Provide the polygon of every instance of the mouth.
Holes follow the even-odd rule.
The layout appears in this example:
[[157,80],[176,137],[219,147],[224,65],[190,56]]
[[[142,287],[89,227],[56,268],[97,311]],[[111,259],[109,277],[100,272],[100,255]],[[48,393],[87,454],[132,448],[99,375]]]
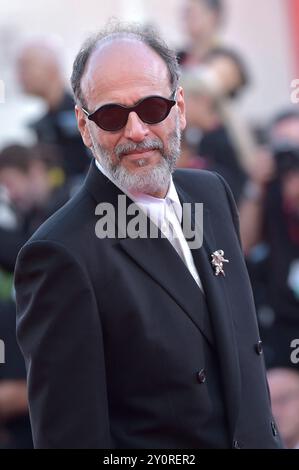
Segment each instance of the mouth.
[[136,150],[126,153],[125,153],[120,157],[123,158],[128,158],[131,160],[137,160],[141,158],[149,158],[153,153],[157,151],[156,149],[145,150],[141,149],[143,150]]

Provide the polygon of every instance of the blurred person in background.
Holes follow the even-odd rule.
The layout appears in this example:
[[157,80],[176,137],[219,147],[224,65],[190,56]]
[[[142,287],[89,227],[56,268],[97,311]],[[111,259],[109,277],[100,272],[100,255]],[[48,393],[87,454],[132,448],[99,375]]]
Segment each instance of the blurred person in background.
[[299,335],[299,113],[297,109],[292,109],[278,115],[273,121],[269,130],[269,146],[261,153],[255,169],[251,174],[244,190],[240,207],[240,225],[243,248],[247,258],[253,284],[260,287],[254,289],[258,310],[262,336],[265,343],[265,355],[269,367],[275,366],[278,359],[288,365],[290,361],[290,342]]
[[[182,27],[187,36],[188,43],[184,51],[178,53],[179,61],[184,75],[191,73],[191,80],[182,82],[186,93],[186,103],[188,126],[185,132],[186,145],[190,144],[190,151],[192,155],[198,155],[205,160],[209,169],[219,172],[228,182],[232,190],[237,203],[245,183],[250,162],[254,157],[256,149],[251,131],[241,118],[234,106],[236,99],[240,93],[249,84],[249,76],[247,68],[240,54],[222,44],[217,37],[223,22],[225,12],[223,1],[219,0],[186,0],[183,7],[181,19]],[[194,79],[192,84],[192,75]]]
[[[19,230],[18,226],[19,222],[17,214],[11,202],[7,188],[0,184],[0,241],[1,245],[0,256],[0,338],[4,341],[5,347],[5,363],[0,365],[0,449],[32,448],[32,439],[28,411],[26,379],[25,364],[16,340],[15,327],[15,303],[13,297],[13,271],[15,258],[19,245],[15,237]],[[11,256],[12,251],[15,253]],[[9,250],[10,254],[6,254]]]
[[17,63],[17,72],[20,84],[25,93],[42,99],[46,106],[46,113],[31,125],[36,135],[38,142],[57,146],[62,159],[62,165],[67,178],[72,178],[75,183],[83,177],[90,163],[90,157],[83,145],[77,127],[74,111],[74,101],[66,86],[62,64],[61,53],[53,38],[36,38],[23,45],[19,52]]
[[0,152],[0,185],[6,189],[10,201],[16,209],[18,224],[11,229],[0,225],[0,243],[2,248],[0,252],[0,265],[9,272],[13,272],[18,251],[39,226],[43,222],[68,200],[70,193],[69,187],[64,180],[64,173],[57,163],[56,147],[41,144],[31,147],[27,147],[20,145],[12,145],[5,148]]
[[239,127],[240,118],[232,107],[239,96],[246,88],[249,82],[249,74],[245,65],[239,54],[228,48],[218,47],[208,54],[199,68],[183,69],[182,79],[185,86],[186,108],[188,126],[185,131],[185,140],[192,150],[192,154],[197,154],[205,160],[207,169],[216,171],[226,179],[230,186],[237,203],[247,177],[247,168],[243,162],[242,147],[239,143],[244,138]]
[[299,371],[289,368],[276,368],[268,370],[267,375],[271,397],[272,411],[283,441],[287,448],[292,449],[299,449]]
[[222,0],[186,0],[181,11],[181,19],[183,30],[187,37],[187,44],[186,49],[178,53],[179,62],[182,66],[189,65],[196,65],[202,62],[211,51],[213,49],[218,46],[217,34],[222,23],[224,9]]
[[182,132],[181,139],[181,150],[180,157],[177,163],[177,168],[201,169],[208,169],[208,164],[205,158],[203,158],[197,154],[197,150],[193,148],[190,144],[190,140],[187,140],[184,132]]
[[32,440],[28,412],[25,364],[16,341],[15,328],[15,303],[12,297],[12,276],[18,252],[38,226],[67,201],[69,197],[68,185],[64,185],[64,172],[57,164],[56,147],[40,144],[33,147],[27,147],[20,145],[12,145],[5,148],[0,152],[0,186],[5,192],[6,197],[2,199],[2,203],[0,207],[0,242],[1,246],[0,255],[0,325],[1,339],[5,341],[6,363],[1,365],[0,370],[0,448],[32,448]]

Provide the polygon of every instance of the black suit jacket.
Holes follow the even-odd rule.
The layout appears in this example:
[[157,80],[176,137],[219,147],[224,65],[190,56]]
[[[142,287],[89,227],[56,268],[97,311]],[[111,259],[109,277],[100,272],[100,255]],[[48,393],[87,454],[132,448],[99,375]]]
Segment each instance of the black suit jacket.
[[[213,386],[216,382],[216,369],[209,358],[214,358],[221,372],[221,393],[227,416],[227,447],[276,448],[280,443],[271,414],[263,358],[257,347],[259,338],[251,289],[238,238],[238,218],[231,194],[223,180],[213,173],[191,170],[178,170],[173,177],[181,202],[195,201],[204,203],[204,243],[202,249],[194,250],[193,256],[203,283],[208,307],[213,316],[213,331],[204,304],[204,297],[187,269],[167,239],[130,238],[100,239],[95,236],[96,206],[99,202],[109,202],[116,207],[119,191],[93,164],[80,192],[40,228],[20,252],[15,275],[17,302],[17,329],[19,342],[27,364],[30,410],[35,447],[59,448],[197,448],[214,446],[208,438],[204,438],[210,416],[220,403],[213,403]],[[222,248],[230,263],[225,265],[226,275],[216,277],[211,264],[211,253]],[[206,381],[197,381],[197,375],[204,368]]]

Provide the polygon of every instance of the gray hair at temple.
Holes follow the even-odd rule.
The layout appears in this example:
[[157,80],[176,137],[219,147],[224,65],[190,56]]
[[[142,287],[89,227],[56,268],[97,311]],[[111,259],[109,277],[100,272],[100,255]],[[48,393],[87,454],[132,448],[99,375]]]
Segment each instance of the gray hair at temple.
[[180,73],[176,53],[171,49],[167,45],[162,38],[158,35],[156,30],[133,23],[115,23],[109,25],[104,29],[91,36],[84,42],[73,63],[73,69],[71,77],[71,84],[76,102],[80,105],[86,107],[86,103],[81,88],[81,82],[88,60],[99,44],[125,38],[132,38],[145,44],[155,51],[164,61],[167,66],[169,73],[169,77],[172,90],[175,90],[178,84]]

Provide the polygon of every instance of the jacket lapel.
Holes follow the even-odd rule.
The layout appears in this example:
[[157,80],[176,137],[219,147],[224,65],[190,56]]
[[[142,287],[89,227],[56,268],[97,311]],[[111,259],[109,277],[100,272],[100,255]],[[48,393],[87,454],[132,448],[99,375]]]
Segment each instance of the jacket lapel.
[[[224,277],[220,275],[216,277],[211,261],[211,254],[215,251],[221,249],[221,233],[217,227],[217,238],[214,232],[209,211],[205,206],[203,212],[203,227],[198,227],[199,230],[203,230],[203,244],[201,248],[192,250],[192,254],[203,284],[206,295],[208,307],[210,313],[213,326],[214,334],[217,346],[226,402],[228,410],[228,414],[231,433],[233,435],[238,415],[240,401],[241,385],[241,379],[237,345],[230,302],[231,300],[227,290],[227,284],[229,280],[228,274]],[[192,203],[191,223],[193,231],[196,223],[194,216],[194,199],[180,187],[176,185],[179,196],[182,203],[187,202]]]
[[[117,209],[119,200],[118,196],[124,196],[124,193],[120,190],[96,168],[95,164],[92,162],[89,172],[85,181],[84,186],[92,195],[97,203],[102,202],[107,202],[113,205],[116,209],[116,235],[121,236],[116,239],[117,245],[154,280],[166,291],[183,310],[191,320],[199,329],[208,342],[212,345],[214,342],[209,321],[205,316],[201,314],[202,310],[201,305],[204,300],[202,293],[186,266],[171,244],[167,239],[163,238],[161,233],[158,229],[159,238],[150,238],[149,234],[153,232],[157,232],[157,228],[153,224],[150,219],[145,216],[141,210],[140,214],[146,219],[147,224],[147,235],[143,238],[130,238],[126,232],[128,222],[133,220],[133,216],[128,216],[124,221],[118,215]],[[127,196],[125,202],[127,211],[128,206],[134,202]]]
[[127,238],[119,242],[123,250],[153,279],[167,292],[184,311],[199,329],[212,346],[214,342],[210,326],[208,320],[202,313],[201,303],[205,301],[203,295],[187,268],[168,240],[164,239],[133,239]]

